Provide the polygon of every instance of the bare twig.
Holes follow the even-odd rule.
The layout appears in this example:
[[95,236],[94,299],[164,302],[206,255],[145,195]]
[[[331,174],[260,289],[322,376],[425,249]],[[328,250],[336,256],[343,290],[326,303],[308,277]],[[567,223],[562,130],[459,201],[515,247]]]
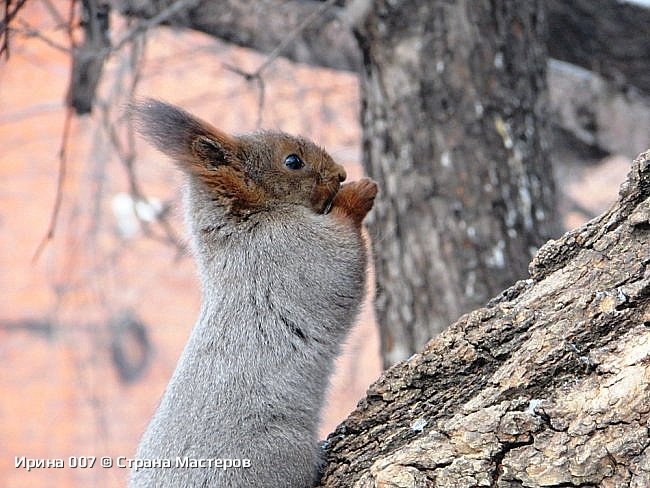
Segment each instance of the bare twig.
[[256,122],[256,129],[260,129],[262,125],[262,117],[265,99],[265,83],[263,78],[261,75],[257,78],[258,82],[259,91],[258,100],[258,112]]
[[44,35],[38,30],[33,28],[24,20],[20,19],[19,22],[22,28],[12,28],[11,30],[26,37],[33,37],[38,39],[42,41],[49,46],[62,52],[69,53],[72,51],[69,48],[62,45]]
[[309,15],[292,31],[289,34],[267,57],[265,61],[259,66],[255,72],[255,76],[260,76],[264,70],[282,54],[286,48],[288,46],[295,40],[298,35],[329,8],[334,4],[336,0],[328,0],[322,3],[320,7]]
[[[63,189],[66,176],[67,162],[67,147],[72,119],[73,114],[72,109],[68,107],[65,116],[60,147],[58,153],[59,167],[55,197],[55,201],[53,206],[48,229],[36,250],[32,259],[32,264],[37,261],[46,245],[53,239],[63,198]],[[67,32],[71,51],[75,48],[75,42],[73,32],[73,24],[75,16],[75,5],[77,0],[71,0],[70,5],[67,27]]]
[[0,49],[0,55],[5,52],[5,59],[8,60],[9,58],[9,14],[10,0],[4,0],[4,10],[2,28],[0,35],[2,35],[2,39]]
[[12,10],[11,7],[11,0],[4,0],[4,10],[2,22],[0,22],[0,56],[5,55],[5,59],[9,60],[9,36],[10,28],[9,26],[11,22],[20,10],[25,4],[27,0],[19,0]]
[[188,10],[197,6],[201,0],[177,0],[155,16],[142,22],[138,22],[135,26],[125,33],[114,45],[109,51],[119,51],[123,46],[148,30],[165,22],[174,15],[184,10]]
[[[131,118],[123,115],[112,121],[112,108],[124,105],[116,99],[123,97],[129,100],[133,100],[136,88],[141,76],[142,65],[141,60],[144,49],[143,45],[146,38],[142,36],[132,38],[130,54],[120,65],[114,85],[106,101],[99,104],[101,111],[101,126],[107,135],[113,149],[126,171],[129,190],[134,207],[133,211],[145,236],[176,247],[179,257],[185,253],[185,247],[168,220],[168,214],[165,208],[155,217],[155,221],[163,230],[162,234],[155,232],[150,223],[142,219],[136,208],[138,202],[147,202],[148,199],[142,190],[135,169],[136,154],[135,133]],[[128,73],[130,80],[125,82]]]
[[[111,123],[109,119],[109,112],[103,109],[104,128],[107,132],[112,145],[126,171],[129,185],[129,190],[134,206],[139,202],[145,202],[148,200],[141,188],[135,171],[134,164],[136,157],[134,146],[130,140],[126,149],[115,128],[115,124]],[[151,228],[148,222],[139,217],[138,211],[133,210],[136,216],[144,234],[148,237],[172,245],[177,248],[180,254],[184,253],[185,249],[180,238],[176,234],[168,220],[167,212],[164,209],[160,214],[156,216],[156,221],[162,228],[164,232],[163,236],[156,234]],[[127,118],[125,122],[127,125],[127,133],[130,135],[135,131],[130,127],[131,121]]]
[[265,87],[264,80],[258,68],[255,72],[248,72],[230,64],[224,63],[224,68],[237,74],[243,77],[246,81],[250,82],[255,81],[258,85],[258,111],[256,123],[256,128],[261,128],[262,122],[262,115],[264,106],[265,94]]
[[[132,119],[128,116],[122,118],[126,126],[127,149],[122,159],[127,171],[132,198],[135,202],[139,200],[147,201],[147,197],[142,193],[135,171],[136,152],[135,133]],[[177,259],[186,253],[186,248],[181,239],[176,233],[168,218],[168,212],[169,206],[166,206],[162,212],[156,216],[156,222],[162,227],[164,234],[160,240],[175,247],[177,251]],[[129,59],[132,76],[130,84],[127,91],[127,99],[131,102],[134,98],[137,85],[140,80],[142,72],[142,64],[140,61],[144,51],[144,45],[139,46],[133,41],[131,54]],[[152,232],[147,222],[143,220],[138,216],[139,221],[145,234],[150,237],[157,238],[159,237]],[[145,38],[141,37],[143,43]],[[116,135],[115,130],[111,131]]]
[[258,113],[256,127],[260,129],[262,122],[262,114],[264,106],[265,96],[265,86],[262,74],[284,51],[296,38],[305,29],[335,3],[336,0],[327,0],[317,9],[309,15],[284,38],[269,54],[261,65],[254,72],[249,72],[228,64],[224,64],[225,68],[243,77],[247,82],[256,81],[259,89],[258,102]]
[[72,117],[72,109],[68,108],[66,111],[60,148],[58,153],[59,167],[54,205],[53,206],[48,229],[45,235],[38,246],[32,259],[33,264],[37,261],[46,245],[51,241],[55,234],[58,217],[63,198],[63,189],[66,176],[67,158],[67,147]]
[[74,20],[76,8],[76,4],[78,3],[78,0],[71,0],[68,17],[68,22],[66,23],[66,27],[71,49],[77,46],[74,36]]
[[61,15],[56,7],[52,4],[50,0],[41,0],[41,2],[49,13],[52,18],[55,22],[57,26],[65,26],[65,19]]

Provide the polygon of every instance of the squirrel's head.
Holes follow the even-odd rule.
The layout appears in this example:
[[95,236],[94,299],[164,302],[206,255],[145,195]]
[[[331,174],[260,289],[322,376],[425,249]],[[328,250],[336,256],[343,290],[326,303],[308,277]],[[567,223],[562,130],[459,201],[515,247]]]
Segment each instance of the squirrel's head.
[[318,213],[327,213],[341,183],[347,177],[343,167],[335,163],[325,151],[309,141],[279,132],[262,132],[241,136],[231,136],[198,119],[181,109],[157,100],[148,99],[132,106],[131,111],[137,122],[138,130],[150,143],[175,160],[182,170],[205,185],[213,201],[227,208],[228,212],[236,216],[242,216],[282,204],[292,204],[305,206]]

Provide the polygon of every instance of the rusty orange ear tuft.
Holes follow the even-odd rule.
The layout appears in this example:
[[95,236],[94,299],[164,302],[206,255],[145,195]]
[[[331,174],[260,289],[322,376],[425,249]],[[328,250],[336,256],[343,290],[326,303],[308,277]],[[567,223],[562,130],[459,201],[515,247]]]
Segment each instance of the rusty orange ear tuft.
[[146,99],[130,105],[130,112],[135,118],[137,130],[149,142],[162,152],[176,160],[182,169],[193,173],[198,165],[208,169],[212,167],[230,163],[233,159],[236,151],[237,143],[233,137],[177,107],[155,99]]
[[213,137],[199,136],[192,143],[192,150],[198,160],[208,165],[217,166],[224,164],[228,164],[231,160],[232,156],[232,148],[222,140]]

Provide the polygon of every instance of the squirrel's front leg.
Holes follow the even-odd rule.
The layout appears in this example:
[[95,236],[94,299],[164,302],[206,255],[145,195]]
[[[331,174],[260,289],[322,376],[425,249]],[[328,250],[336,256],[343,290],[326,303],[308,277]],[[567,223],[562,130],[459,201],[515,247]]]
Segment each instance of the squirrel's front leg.
[[363,179],[343,185],[338,192],[333,200],[331,212],[334,216],[339,216],[351,220],[359,229],[363,220],[372,207],[379,188],[375,182],[367,178]]

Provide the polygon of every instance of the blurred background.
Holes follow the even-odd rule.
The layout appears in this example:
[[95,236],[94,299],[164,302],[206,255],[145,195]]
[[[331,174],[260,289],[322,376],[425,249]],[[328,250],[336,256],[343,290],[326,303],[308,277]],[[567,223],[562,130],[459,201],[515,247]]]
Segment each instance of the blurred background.
[[[21,36],[12,43],[9,59],[0,61],[0,226],[3,236],[0,245],[0,485],[9,487],[76,486],[125,486],[126,469],[41,469],[28,472],[14,468],[14,457],[63,458],[70,456],[133,456],[142,433],[160,399],[198,313],[200,292],[193,260],[187,252],[180,196],[182,179],[169,160],[137,139],[132,147],[118,147],[113,131],[122,129],[123,109],[133,77],[131,48],[116,54],[107,64],[99,90],[98,105],[92,115],[71,118],[65,146],[65,172],[54,236],[34,258],[47,233],[56,198],[66,111],[63,101],[70,79],[70,55],[36,37]],[[136,94],[168,100],[234,134],[256,130],[259,116],[259,90],[225,65],[252,69],[267,59],[253,51],[229,46],[205,35],[162,27],[150,33],[145,44],[133,48],[142,61]],[[266,72],[262,126],[303,135],[320,143],[345,167],[351,180],[361,177],[359,158],[358,87],[352,74],[308,67],[278,59]],[[365,307],[332,385],[321,431],[323,438],[350,412],[380,371],[378,340],[370,306]],[[66,35],[45,2],[31,1],[20,12],[21,19],[48,38],[65,46]],[[132,182],[136,181],[143,200],[134,205]],[[52,6],[64,17],[67,2],[52,2]]]
[[[15,457],[66,459],[70,456],[133,456],[139,439],[160,398],[197,315],[200,297],[194,264],[187,251],[179,196],[183,180],[169,161],[132,135],[122,109],[132,95],[157,97],[178,105],[228,132],[239,133],[266,127],[303,135],[326,148],[354,180],[362,176],[359,78],[353,73],[309,66],[277,57],[264,71],[263,86],[241,74],[252,72],[269,57],[193,31],[159,26],[112,53],[106,62],[91,115],[73,116],[64,103],[71,78],[70,35],[64,28],[70,7],[69,1],[33,0],[26,3],[12,22],[15,32],[0,64],[0,391],[0,485],[9,487],[72,486],[123,486],[128,473],[123,469],[15,469]],[[580,152],[558,131],[553,159],[558,187],[561,226],[569,230],[602,212],[614,200],[634,153],[646,148],[650,114],[646,100],[633,94],[622,95],[598,78],[556,61],[548,89],[576,98],[591,93],[584,105],[619,108],[602,111],[600,118],[626,113],[618,137],[608,133]],[[371,303],[367,302],[337,366],[321,428],[323,438],[352,410],[381,370],[379,339]],[[569,124],[577,112],[569,104],[554,104],[553,115]],[[132,26],[116,13],[111,20],[117,38]]]

